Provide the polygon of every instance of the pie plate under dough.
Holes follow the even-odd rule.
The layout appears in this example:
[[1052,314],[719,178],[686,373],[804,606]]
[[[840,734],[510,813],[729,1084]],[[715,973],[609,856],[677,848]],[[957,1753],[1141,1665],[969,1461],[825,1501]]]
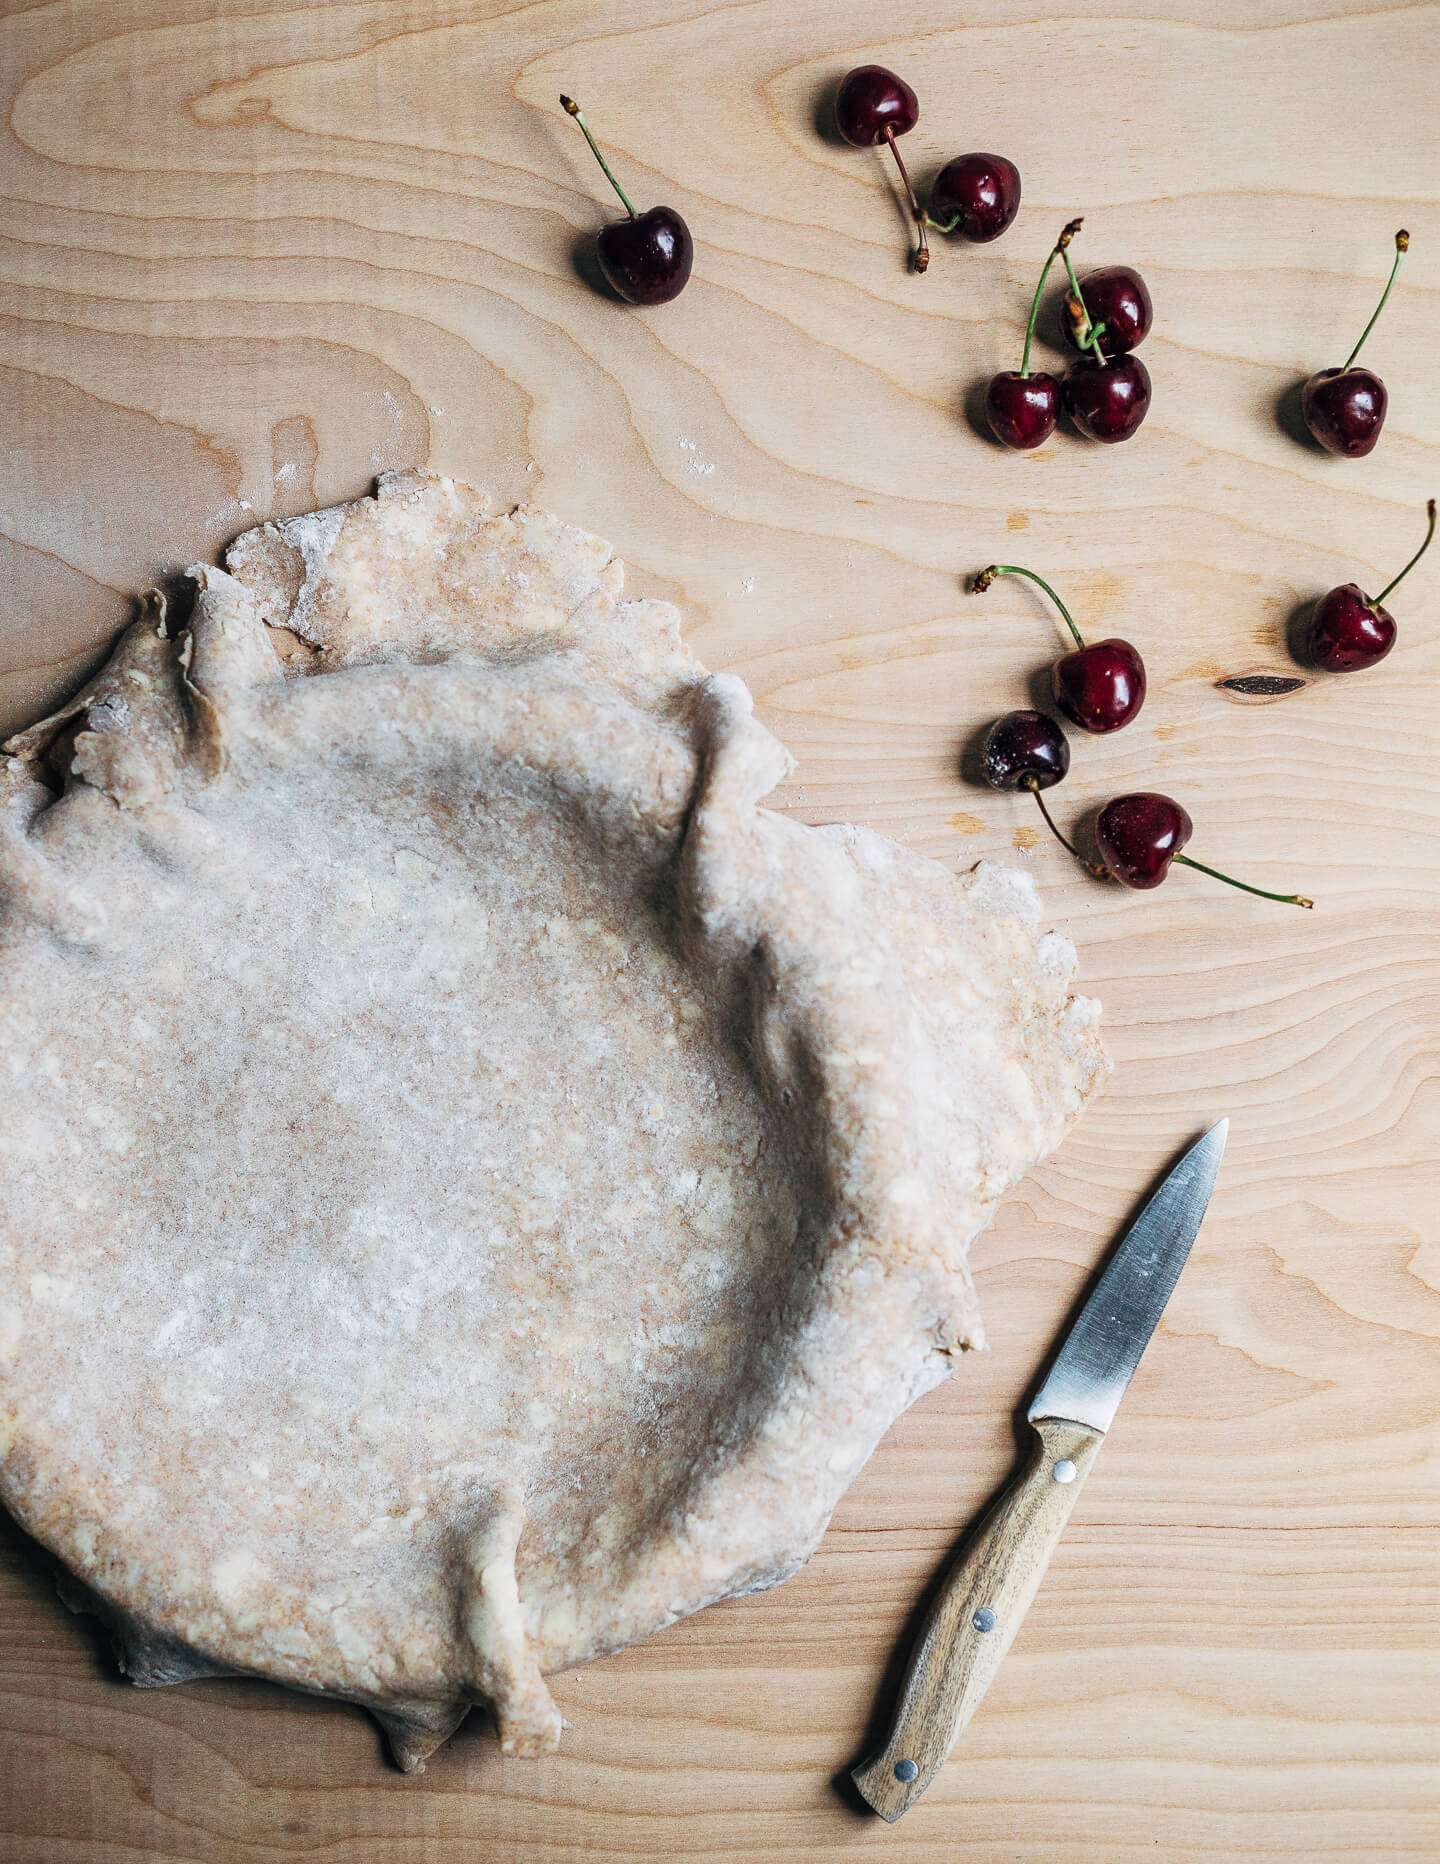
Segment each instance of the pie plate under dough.
[[1006,1191],[1059,1142],[1104,1070],[1093,1003],[1070,994],[1074,950],[1040,925],[1029,878],[986,866],[962,878],[861,828],[812,829],[758,805],[791,764],[735,677],[707,674],[682,645],[669,604],[621,601],[623,569],[605,544],[533,508],[497,516],[485,497],[445,477],[386,477],[374,498],[242,535],[221,571],[199,568],[193,617],[173,633],[155,596],[86,690],[0,760],[0,1498],[68,1570],[67,1598],[108,1620],[125,1670],[141,1685],[240,1671],[365,1704],[383,1723],[402,1767],[417,1767],[476,1701],[492,1706],[506,1752],[548,1751],[560,1727],[543,1675],[625,1645],[712,1601],[778,1583],[812,1551],[837,1500],[891,1421],[981,1337],[965,1252]]

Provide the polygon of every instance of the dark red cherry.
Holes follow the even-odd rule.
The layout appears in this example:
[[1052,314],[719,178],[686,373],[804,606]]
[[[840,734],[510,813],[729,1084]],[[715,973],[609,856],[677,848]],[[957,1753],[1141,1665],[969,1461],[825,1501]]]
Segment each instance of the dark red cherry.
[[912,261],[915,272],[924,274],[929,264],[928,217],[920,206],[896,140],[913,129],[919,114],[915,93],[895,73],[875,64],[852,69],[841,82],[836,102],[836,122],[841,135],[855,146],[867,147],[888,144],[901,178],[911,216],[917,229],[917,242]]
[[999,237],[1012,223],[1020,205],[1021,183],[1018,169],[1007,158],[987,153],[972,153],[954,159],[942,169],[932,188],[931,222],[945,232],[956,232],[972,242],[987,243]]
[[[987,784],[1000,790],[1024,790],[1031,794],[1049,830],[1079,861],[1083,858],[1055,823],[1041,793],[1059,783],[1070,769],[1070,746],[1057,722],[1033,710],[1017,710],[1003,716],[991,727],[983,745],[983,771]],[[1091,872],[1103,872],[1091,866]]]
[[1004,715],[991,727],[983,746],[983,765],[985,780],[992,788],[1003,790],[1050,788],[1062,780],[1070,766],[1070,746],[1058,723],[1043,714],[1032,710],[1017,710]]
[[1146,674],[1140,654],[1128,641],[1111,637],[1076,650],[1057,661],[1052,670],[1052,687],[1057,705],[1071,721],[1090,733],[1102,734],[1117,730],[1130,722],[1142,707],[1146,691]]
[[889,131],[897,136],[906,134],[915,127],[919,114],[918,101],[913,90],[894,73],[879,65],[864,65],[850,71],[842,81],[836,100],[836,125],[843,138],[854,146],[876,146],[887,141]]
[[1396,637],[1396,622],[1386,609],[1368,601],[1362,590],[1353,582],[1333,589],[1313,609],[1307,632],[1308,658],[1316,665],[1335,673],[1356,670],[1375,665],[1391,651]]
[[1314,902],[1302,896],[1273,893],[1236,880],[1181,853],[1194,829],[1188,813],[1174,800],[1160,793],[1142,792],[1116,797],[1101,811],[1096,824],[1096,838],[1106,870],[1126,887],[1149,890],[1162,884],[1173,862],[1188,866],[1259,897],[1310,908]]
[[1072,293],[1065,295],[1063,325],[1066,338],[1073,348],[1085,350],[1084,334],[1088,317],[1097,328],[1104,325],[1098,340],[1103,354],[1113,357],[1133,350],[1149,333],[1153,317],[1151,297],[1142,278],[1131,266],[1115,265],[1089,271],[1080,280],[1084,303]]
[[1102,858],[1114,877],[1130,888],[1151,889],[1163,883],[1172,862],[1194,833],[1191,818],[1182,807],[1164,794],[1144,792],[1118,797],[1103,808],[1096,823],[1096,838]]
[[1305,381],[1301,393],[1301,415],[1313,437],[1328,451],[1347,459],[1367,456],[1378,443],[1388,407],[1388,395],[1382,380],[1366,368],[1322,370]]
[[1316,665],[1333,672],[1355,671],[1376,664],[1390,652],[1396,637],[1396,623],[1382,602],[1405,577],[1430,547],[1436,528],[1437,502],[1432,498],[1427,505],[1427,533],[1418,551],[1374,599],[1367,598],[1358,585],[1351,583],[1333,589],[1316,604],[1308,625],[1307,638],[1308,658]]
[[1379,318],[1394,287],[1402,259],[1409,246],[1409,233],[1402,228],[1395,236],[1395,253],[1392,269],[1381,299],[1344,366],[1314,373],[1304,382],[1301,393],[1301,413],[1309,432],[1323,448],[1340,457],[1357,458],[1370,454],[1378,442],[1388,407],[1388,396],[1382,380],[1371,371],[1354,367],[1356,358]]
[[562,95],[559,102],[578,124],[600,166],[626,209],[628,219],[609,223],[597,233],[597,261],[606,280],[621,298],[632,305],[652,305],[671,301],[681,293],[691,274],[694,253],[693,242],[685,221],[675,210],[660,206],[639,214],[611,171],[575,101]]
[[683,217],[668,207],[658,205],[635,218],[610,222],[597,235],[597,258],[604,276],[620,297],[634,305],[654,305],[674,300],[689,279],[693,263],[693,241]]
[[1058,706],[1072,722],[1093,733],[1107,733],[1125,726],[1140,710],[1146,691],[1145,667],[1139,653],[1130,643],[1115,637],[1087,646],[1067,608],[1053,588],[1034,572],[1019,566],[997,564],[986,567],[975,579],[974,592],[983,594],[1000,574],[1018,575],[1038,585],[1054,602],[1076,644],[1076,650],[1062,657],[1052,669],[1052,688]]
[[1063,387],[1064,405],[1076,427],[1089,439],[1109,444],[1125,441],[1138,431],[1148,412],[1151,400],[1151,379],[1143,361],[1129,354],[1099,363],[1087,357],[1075,363],[1066,374]]
[[1031,450],[1043,444],[1056,428],[1060,406],[1060,385],[1052,375],[1041,371],[1027,375],[1010,370],[993,377],[986,393],[985,410],[988,423],[996,438],[1008,447],[1017,450]]

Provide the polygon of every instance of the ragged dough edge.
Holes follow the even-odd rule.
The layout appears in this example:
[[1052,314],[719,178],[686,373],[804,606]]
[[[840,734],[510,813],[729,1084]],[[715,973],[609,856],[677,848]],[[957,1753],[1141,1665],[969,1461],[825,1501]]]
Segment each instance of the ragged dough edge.
[[[374,499],[246,533],[230,550],[227,571],[199,569],[193,621],[174,638],[152,609],[76,701],[10,743],[15,809],[0,818],[0,887],[13,913],[32,907],[62,933],[85,920],[83,852],[121,813],[176,847],[192,832],[185,799],[226,780],[230,752],[283,757],[343,745],[355,696],[383,694],[389,758],[422,733],[460,745],[480,730],[562,775],[576,732],[591,729],[590,804],[607,833],[643,835],[673,863],[682,938],[691,961],[735,977],[747,992],[754,1050],[777,1096],[806,1077],[832,1140],[837,1215],[815,1272],[824,1292],[795,1342],[792,1374],[736,1461],[699,1471],[687,1509],[596,1597],[551,1575],[523,1535],[523,1496],[500,1492],[459,1552],[455,1585],[471,1655],[450,1650],[396,1667],[393,1645],[332,1650],[298,1595],[274,1611],[302,1628],[280,1636],[250,1573],[179,1598],[107,1547],[105,1522],[80,1516],[22,1448],[5,1466],[4,1495],[100,1601],[148,1683],[237,1669],[362,1702],[383,1721],[402,1766],[417,1767],[477,1697],[496,1706],[510,1752],[545,1751],[559,1733],[540,1675],[623,1645],[713,1600],[777,1583],[807,1558],[845,1488],[892,1419],[983,1337],[964,1253],[1007,1189],[1061,1139],[1103,1072],[1094,1005],[1069,993],[1076,960],[1068,941],[1042,932],[1029,876],[984,865],[963,879],[860,828],[808,829],[761,806],[791,763],[733,676],[710,676],[684,647],[669,604],[622,602],[623,570],[607,545],[530,508],[503,516],[457,481],[405,473],[383,479]],[[982,992],[1004,1105],[977,1120],[950,1066],[949,1039],[967,1024],[959,991]],[[65,814],[37,799],[44,763],[74,730]],[[276,657],[280,629],[307,644],[300,659]],[[652,744],[639,789],[621,787]]]
[[266,624],[293,632],[312,652],[291,668],[301,674],[363,664],[474,652],[492,658],[513,658],[559,650],[574,653],[590,674],[649,710],[660,711],[704,677],[704,669],[681,643],[678,610],[657,600],[621,602],[625,569],[608,544],[532,505],[497,514],[488,496],[446,476],[406,470],[380,476],[373,498],[256,528],[239,537],[227,550],[226,567],[246,587]]

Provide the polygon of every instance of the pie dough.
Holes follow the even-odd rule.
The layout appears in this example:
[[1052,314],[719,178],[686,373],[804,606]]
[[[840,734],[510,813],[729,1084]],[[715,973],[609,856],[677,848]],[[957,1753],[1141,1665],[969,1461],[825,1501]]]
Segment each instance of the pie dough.
[[153,594],[104,669],[65,709],[11,741],[0,767],[0,1498],[67,1567],[66,1597],[109,1621],[124,1670],[141,1685],[240,1671],[365,1704],[384,1724],[401,1767],[416,1768],[477,1701],[491,1706],[507,1753],[547,1752],[561,1727],[543,1675],[625,1645],[715,1600],[778,1583],[809,1556],[838,1498],[893,1419],[982,1337],[965,1252],[1003,1194],[1060,1141],[1104,1070],[1093,1003],[1070,993],[1074,950],[1040,925],[1028,877],[986,865],[962,878],[859,827],[812,829],[758,805],[791,764],[736,677],[707,674],[683,646],[668,603],[621,600],[623,569],[606,544],[529,507],[505,516],[460,482],[414,472],[382,478],[376,497],[242,535],[221,570],[196,568],[194,616],[176,632]]

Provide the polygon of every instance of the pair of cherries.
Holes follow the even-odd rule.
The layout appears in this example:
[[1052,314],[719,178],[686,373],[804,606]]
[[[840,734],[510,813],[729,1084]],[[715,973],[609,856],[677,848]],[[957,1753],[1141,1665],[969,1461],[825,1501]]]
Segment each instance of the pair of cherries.
[[[1344,366],[1313,373],[1301,387],[1301,413],[1309,432],[1323,448],[1342,458],[1366,457],[1378,443],[1388,408],[1388,395],[1382,379],[1371,370],[1355,367],[1356,359],[1388,302],[1411,237],[1403,228],[1395,234],[1395,257],[1381,299]],[[1330,590],[1313,609],[1306,632],[1307,658],[1315,665],[1331,672],[1346,672],[1374,666],[1392,650],[1397,632],[1395,620],[1383,606],[1385,599],[1428,550],[1436,528],[1436,501],[1427,504],[1428,529],[1419,550],[1376,598],[1368,598],[1354,582]]]
[[[1109,266],[1077,278],[1068,248],[1084,222],[1077,218],[1066,225],[1045,262],[1032,302],[1020,371],[998,373],[989,384],[985,403],[987,422],[998,441],[1014,450],[1033,450],[1053,434],[1062,405],[1080,432],[1091,439],[1112,445],[1131,437],[1143,423],[1151,402],[1151,379],[1143,362],[1132,353],[1152,327],[1152,303],[1142,277],[1129,266]],[[1071,286],[1065,301],[1065,335],[1082,356],[1067,373],[1063,385],[1048,371],[1030,371],[1030,355],[1043,291],[1055,259],[1063,260]]]
[[[1158,792],[1137,792],[1115,798],[1101,810],[1095,829],[1102,862],[1090,863],[1055,824],[1041,793],[1064,779],[1070,767],[1070,745],[1058,722],[1035,710],[1015,710],[996,721],[985,738],[982,755],[985,780],[993,789],[1029,791],[1049,829],[1071,855],[1097,877],[1114,879],[1133,889],[1151,889],[1162,883],[1174,862],[1195,868],[1253,895],[1308,907],[1313,903],[1304,897],[1272,893],[1238,881],[1181,853],[1193,832],[1192,820],[1180,804]],[[1140,712],[1146,689],[1145,669],[1138,651],[1124,639],[1112,638],[1086,646],[1064,603],[1043,578],[1020,566],[991,565],[975,579],[975,591],[982,594],[1000,574],[1020,575],[1037,584],[1054,602],[1076,642],[1076,650],[1063,656],[1052,667],[1052,691],[1057,707],[1073,723],[1094,734],[1120,730]]]
[[1020,205],[1021,183],[1018,169],[1007,158],[980,151],[955,158],[943,168],[932,186],[930,212],[921,207],[895,139],[913,130],[919,117],[918,99],[910,86],[884,66],[866,65],[851,70],[841,82],[834,111],[839,134],[854,147],[888,146],[896,162],[918,238],[912,262],[916,273],[925,273],[929,264],[928,230],[959,234],[972,242],[987,243],[999,237],[1012,223]]

